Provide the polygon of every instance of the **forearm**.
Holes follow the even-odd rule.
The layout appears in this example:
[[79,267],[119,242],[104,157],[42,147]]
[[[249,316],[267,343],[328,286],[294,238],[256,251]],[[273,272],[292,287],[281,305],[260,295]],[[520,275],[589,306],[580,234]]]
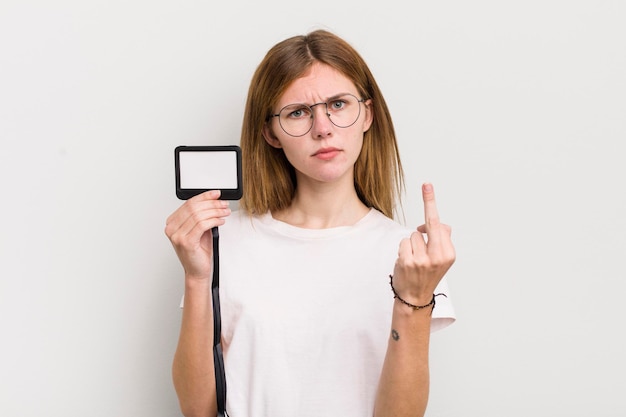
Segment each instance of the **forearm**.
[[213,345],[213,320],[210,282],[193,282],[186,282],[185,291],[185,298],[179,339],[172,367],[173,382],[183,414],[188,417],[212,417],[216,415],[216,397],[214,367],[212,351]]
[[431,309],[414,310],[394,300],[392,323],[387,351],[380,379],[375,408],[374,417],[422,417],[425,412],[428,400],[429,390],[429,345],[431,314]]

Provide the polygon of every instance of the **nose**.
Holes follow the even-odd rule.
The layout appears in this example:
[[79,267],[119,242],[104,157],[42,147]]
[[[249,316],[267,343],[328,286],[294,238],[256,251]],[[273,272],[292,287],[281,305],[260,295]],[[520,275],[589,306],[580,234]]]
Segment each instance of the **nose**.
[[[330,115],[327,108],[327,103],[322,102],[310,106],[312,110],[313,117],[311,133],[316,138],[320,138],[329,136],[332,132],[332,123],[330,120]],[[319,108],[321,111],[316,112],[316,108]]]

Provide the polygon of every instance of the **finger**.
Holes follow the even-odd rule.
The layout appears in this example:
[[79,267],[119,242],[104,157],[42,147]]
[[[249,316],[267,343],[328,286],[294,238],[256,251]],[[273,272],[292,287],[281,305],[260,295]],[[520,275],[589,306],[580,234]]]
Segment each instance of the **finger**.
[[210,190],[197,195],[189,199],[188,201],[195,201],[214,200],[219,199],[221,195],[221,190],[217,189],[219,190]]
[[439,215],[437,210],[434,191],[434,187],[429,183],[425,183],[422,187],[422,192],[424,204],[425,218],[425,222],[427,233],[431,227],[439,224]]
[[[185,236],[200,225],[200,230],[196,230],[195,233],[200,235],[204,232],[202,228],[218,226],[224,223],[223,218],[227,216],[231,213],[228,201],[205,200],[201,201],[193,201],[189,200],[167,219],[165,232],[171,238],[175,235],[180,237]],[[215,224],[206,224],[212,219]]]
[[413,232],[410,238],[413,256],[414,259],[418,259],[422,257],[422,256],[426,254],[426,242],[422,233],[418,232]]
[[403,239],[402,239],[399,245],[398,253],[398,257],[401,259],[407,259],[411,257],[413,252],[411,242],[409,238],[405,238]]
[[189,199],[173,213],[169,216],[165,222],[167,224],[174,222],[181,218],[184,220],[188,217],[187,211],[191,209],[189,208],[201,202],[217,200],[220,196],[221,192],[220,190],[210,190],[200,194],[195,195]]
[[200,237],[207,231],[213,228],[213,227],[223,225],[226,217],[230,214],[230,209],[227,207],[211,207],[192,212],[190,216],[182,223],[178,232],[183,236],[187,236],[192,241],[199,241]]
[[[432,261],[436,263],[439,262],[446,262],[450,259],[455,259],[455,252],[451,237],[451,227],[445,224],[441,224],[436,229],[432,230],[430,234],[425,236],[428,236],[427,243],[427,252]],[[419,226],[417,231],[424,230],[425,225]]]

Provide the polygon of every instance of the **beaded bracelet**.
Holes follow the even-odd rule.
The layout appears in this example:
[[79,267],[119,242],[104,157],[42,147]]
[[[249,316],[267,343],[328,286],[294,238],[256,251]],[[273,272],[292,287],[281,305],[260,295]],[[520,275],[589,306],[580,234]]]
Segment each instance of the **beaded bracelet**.
[[420,306],[412,304],[406,301],[399,296],[395,290],[393,286],[393,275],[389,275],[391,289],[394,295],[394,299],[398,299],[401,303],[413,309],[414,310],[418,310],[426,308],[430,306],[431,308],[431,314],[434,309],[436,304],[435,297],[442,295],[447,298],[447,295],[443,293],[434,294],[431,300],[428,304]]

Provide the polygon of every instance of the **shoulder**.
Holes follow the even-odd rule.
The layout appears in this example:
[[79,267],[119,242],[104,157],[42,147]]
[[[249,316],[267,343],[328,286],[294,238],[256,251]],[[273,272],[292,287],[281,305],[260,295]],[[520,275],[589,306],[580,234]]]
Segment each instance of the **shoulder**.
[[254,227],[254,224],[259,222],[259,217],[250,215],[243,210],[234,209],[229,216],[225,218],[225,224],[221,226],[221,230],[228,233],[235,232],[241,232]]
[[375,209],[371,209],[369,214],[363,219],[369,230],[375,233],[381,233],[385,235],[393,236],[398,238],[409,237],[414,230],[402,224],[397,221],[386,216],[381,212]]
[[243,241],[253,239],[264,239],[271,234],[271,227],[268,223],[269,214],[259,215],[251,215],[244,210],[234,209],[231,213],[225,220],[225,224],[220,227],[220,236],[227,240]]

